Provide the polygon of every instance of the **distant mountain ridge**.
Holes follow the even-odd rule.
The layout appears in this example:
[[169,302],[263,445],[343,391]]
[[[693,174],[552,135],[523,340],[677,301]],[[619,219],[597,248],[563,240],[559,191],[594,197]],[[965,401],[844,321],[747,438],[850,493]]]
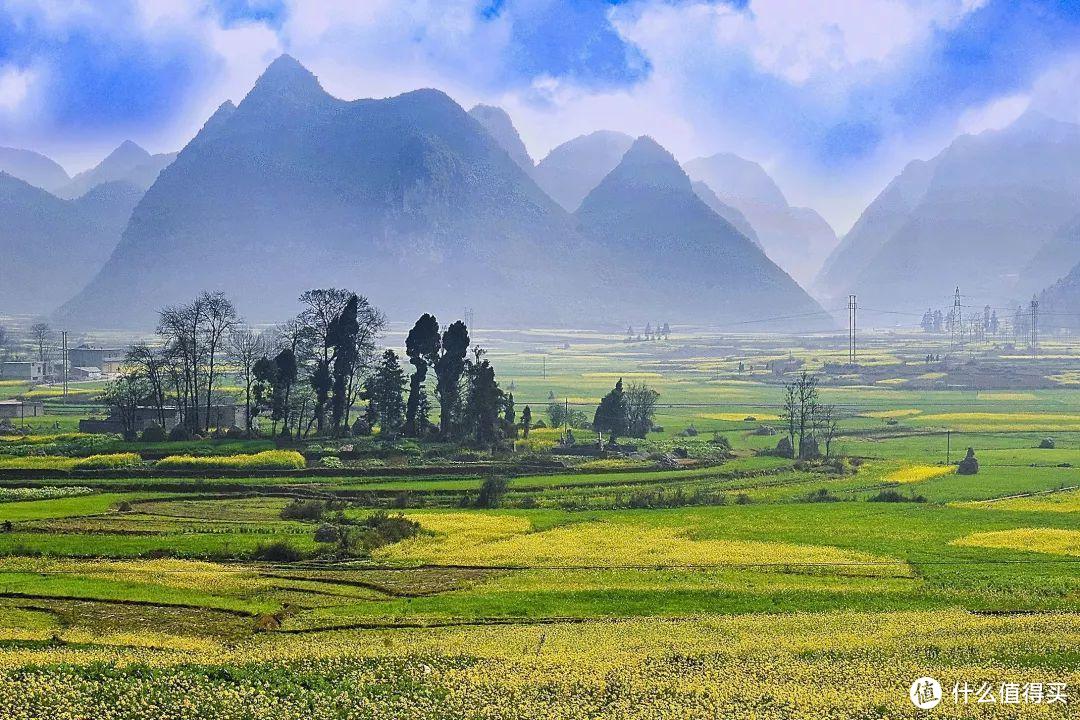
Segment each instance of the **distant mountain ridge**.
[[476,119],[491,135],[502,148],[506,150],[513,160],[527,172],[532,173],[535,165],[509,116],[502,108],[480,104],[469,110],[469,115]]
[[574,212],[580,205],[582,201],[619,163],[634,141],[631,136],[619,132],[600,130],[568,141],[553,149],[536,167],[535,176],[538,184],[568,212]]
[[1006,129],[959,137],[931,161],[910,163],[866,210],[830,260],[817,282],[825,293],[838,297],[853,292],[872,305],[914,311],[944,304],[954,287],[959,286],[964,294],[993,304],[1024,300],[1050,284],[1080,259],[1080,244],[1072,243],[1068,228],[1080,209],[1080,127],[1028,112]]
[[709,208],[695,192],[692,183],[673,156],[649,137],[640,137],[629,148],[620,162],[586,197],[574,215],[583,234],[599,243],[603,257],[626,259],[626,265],[611,267],[611,278],[619,285],[639,285],[633,279],[648,279],[633,293],[663,316],[688,317],[697,322],[746,323],[759,329],[808,331],[829,328],[833,324],[821,307],[747,237]]
[[[161,175],[137,207],[115,253],[86,289],[62,308],[61,315],[76,324],[148,325],[160,304],[183,300],[199,289],[223,290],[235,296],[251,320],[275,320],[295,312],[295,298],[305,288],[332,285],[360,288],[398,318],[438,309],[460,313],[464,296],[477,306],[486,306],[489,321],[570,319],[576,288],[584,287],[587,249],[577,247],[570,220],[470,115],[441,92],[423,89],[385,100],[340,101],[326,93],[312,74],[287,55],[272,63],[239,106],[223,105]],[[119,297],[138,299],[120,308]]]
[[[574,217],[545,193],[490,129],[438,90],[420,90],[383,100],[341,100],[326,94],[313,74],[290,57],[283,56],[270,65],[238,107],[225,102],[143,196],[111,257],[84,290],[62,307],[58,315],[71,326],[149,327],[161,305],[183,301],[202,289],[226,291],[253,323],[278,320],[295,312],[297,294],[313,286],[355,287],[398,320],[429,311],[449,318],[472,306],[481,322],[519,326],[604,324],[618,327],[645,317],[705,325],[747,321],[740,329],[781,329],[752,320],[795,312],[802,330],[822,327],[820,308],[746,237],[702,202],[671,155],[651,141],[638,140],[636,153],[623,152]],[[608,234],[622,212],[640,220],[640,208],[656,202],[654,217],[632,233]],[[655,242],[668,249],[659,257]],[[600,136],[604,145],[618,138]]]
[[694,159],[684,164],[684,169],[692,179],[706,183],[722,202],[738,210],[755,230],[760,243],[770,258],[801,282],[809,283],[837,242],[835,233],[829,224],[813,209],[791,206],[777,184],[759,164],[730,153],[720,153],[711,156]]
[[0,171],[36,187],[52,192],[67,184],[71,180],[64,168],[51,159],[39,153],[24,149],[0,147]]
[[142,192],[127,184],[104,184],[75,201],[61,199],[44,190],[5,173],[0,173],[0,246],[5,250],[0,266],[0,313],[23,313],[45,315],[83,286],[108,257]]
[[125,141],[96,166],[73,177],[71,181],[57,188],[55,192],[58,196],[69,199],[77,198],[100,184],[111,182],[124,182],[145,191],[152,185],[161,171],[175,159],[177,153],[165,153],[152,155],[132,141]]

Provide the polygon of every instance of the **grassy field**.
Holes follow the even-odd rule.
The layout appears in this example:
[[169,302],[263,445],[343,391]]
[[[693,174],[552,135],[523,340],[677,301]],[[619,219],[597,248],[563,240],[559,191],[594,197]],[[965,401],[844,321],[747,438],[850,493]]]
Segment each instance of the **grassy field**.
[[[882,338],[857,367],[823,374],[823,399],[844,411],[833,464],[803,464],[759,452],[775,446],[781,384],[799,365],[819,370],[846,357],[816,340],[677,337],[666,343],[628,343],[586,334],[558,340],[522,334],[493,340],[492,357],[504,384],[541,419],[549,397],[591,411],[619,376],[660,390],[659,426],[630,458],[600,461],[567,455],[537,470],[555,434],[541,431],[508,458],[486,458],[483,472],[445,451],[363,441],[312,441],[304,448],[315,470],[325,455],[346,457],[341,472],[214,476],[210,469],[245,466],[233,458],[273,449],[268,441],[210,441],[153,446],[65,434],[0,437],[0,468],[23,469],[0,485],[0,718],[599,717],[913,718],[928,716],[908,702],[907,688],[916,677],[934,675],[948,691],[956,683],[1066,683],[1074,695],[1080,676],[1080,417],[1067,370],[1080,356],[1062,344],[1044,369],[1016,387],[950,388],[953,369],[924,366],[925,341]],[[419,523],[418,534],[344,557],[315,535],[328,520],[363,523],[379,507]],[[76,459],[125,452],[217,458],[175,462],[196,475],[80,473]],[[954,704],[949,700],[935,711],[941,717],[1070,717],[1073,705]],[[498,508],[475,507],[481,484],[494,474],[508,479]],[[316,520],[288,514],[298,500],[332,501],[335,510]],[[978,475],[958,475],[954,464],[970,445],[981,463]],[[982,364],[1015,362],[989,347],[968,352]],[[70,471],[70,477],[34,478],[34,469]],[[731,455],[718,454],[714,433],[730,441]]]

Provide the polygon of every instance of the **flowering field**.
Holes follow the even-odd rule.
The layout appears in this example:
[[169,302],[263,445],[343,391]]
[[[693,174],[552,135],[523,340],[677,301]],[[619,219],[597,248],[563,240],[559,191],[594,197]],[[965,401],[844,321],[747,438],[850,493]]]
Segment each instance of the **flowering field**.
[[[946,689],[961,684],[1077,683],[1075,648],[1080,645],[1080,622],[1075,615],[980,617],[954,611],[923,613],[841,613],[730,617],[706,616],[678,620],[646,619],[531,625],[335,632],[316,635],[262,635],[235,645],[149,634],[70,637],[74,645],[24,643],[0,651],[0,704],[7,718],[275,718],[675,718],[925,718],[906,698],[911,679],[933,672]],[[1066,718],[1070,708],[1059,703],[1016,705],[952,704],[941,717],[999,718],[1026,717]]]

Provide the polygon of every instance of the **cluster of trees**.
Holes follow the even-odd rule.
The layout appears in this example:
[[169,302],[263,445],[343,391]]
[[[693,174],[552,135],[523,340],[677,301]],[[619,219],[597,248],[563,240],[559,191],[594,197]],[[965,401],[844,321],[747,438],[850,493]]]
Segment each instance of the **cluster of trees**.
[[621,377],[613,389],[602,398],[594,414],[593,427],[599,433],[606,434],[612,444],[616,443],[618,438],[628,436],[642,438],[652,429],[659,393],[643,384],[632,384],[625,391]]
[[838,431],[838,415],[835,406],[820,404],[817,378],[803,371],[796,380],[785,385],[781,419],[784,423],[786,434],[778,448],[785,456],[793,457],[797,454],[800,459],[812,459],[820,456],[820,447],[824,445],[825,457],[829,458],[831,454],[831,445]]
[[250,433],[256,416],[268,413],[275,433],[305,435],[315,426],[319,432],[339,432],[350,424],[350,416],[376,352],[376,340],[386,326],[384,316],[363,297],[349,290],[331,288],[306,291],[299,299],[304,308],[295,319],[260,333],[244,324],[232,302],[221,292],[203,292],[189,303],[164,308],[159,312],[158,343],[138,343],[128,351],[124,372],[106,388],[105,399],[119,412],[122,421],[139,406],[155,407],[162,427],[173,408],[179,413],[181,426],[190,434],[209,432],[216,424],[214,406],[225,399],[220,389],[227,368],[241,380],[245,410],[245,430]]
[[[442,331],[437,320],[432,314],[424,314],[416,322],[406,337],[406,355],[414,370],[408,378],[408,392],[399,428],[409,437],[421,437],[434,434],[445,440],[469,441],[488,446],[502,438],[515,436],[518,428],[513,394],[503,391],[496,379],[495,370],[482,348],[470,348],[471,341],[466,324],[458,319]],[[375,377],[386,377],[388,381],[376,383],[376,394],[386,399],[375,403],[377,415],[382,404],[392,408],[393,422],[388,427],[382,415],[377,416],[381,427],[398,428],[397,409],[405,377],[398,378],[396,353],[386,351],[383,366]],[[439,406],[438,428],[429,419],[432,407],[427,382],[429,371],[434,371],[434,394]],[[527,433],[531,418],[531,409],[526,407],[523,412],[523,430]]]
[[0,362],[8,359],[14,345],[17,349],[20,345],[24,350],[29,346],[30,356],[33,360],[44,362],[50,362],[55,359],[56,353],[55,333],[46,322],[38,322],[31,325],[28,335],[21,342],[17,342],[5,326],[0,325]]
[[994,309],[986,304],[981,314],[973,314],[965,320],[955,309],[951,308],[948,314],[943,314],[941,310],[933,310],[929,309],[924,313],[920,324],[923,331],[930,333],[947,333],[962,332],[974,339],[980,339],[990,336],[997,336],[1003,328]]
[[658,340],[670,338],[670,328],[668,323],[657,323],[654,329],[651,323],[647,323],[643,331],[637,334],[632,326],[628,327],[626,333],[626,341]]

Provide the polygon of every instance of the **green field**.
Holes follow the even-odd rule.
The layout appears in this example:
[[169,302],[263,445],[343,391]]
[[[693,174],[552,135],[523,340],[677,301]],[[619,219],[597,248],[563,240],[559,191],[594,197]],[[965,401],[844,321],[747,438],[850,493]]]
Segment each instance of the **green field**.
[[[956,682],[1080,683],[1080,399],[1064,377],[1076,355],[1068,344],[1016,388],[961,389],[922,365],[927,341],[881,336],[865,349],[859,368],[823,372],[846,357],[822,340],[689,336],[660,343],[625,343],[589,333],[558,339],[520,334],[493,337],[491,355],[502,383],[540,420],[549,398],[591,411],[618,377],[659,390],[658,426],[628,457],[600,460],[552,451],[552,431],[499,457],[366,439],[304,442],[312,472],[203,476],[103,472],[34,477],[34,469],[68,470],[76,457],[119,452],[232,456],[268,450],[270,441],[209,441],[148,446],[105,438],[19,436],[0,439],[0,467],[28,472],[0,477],[0,488],[81,487],[70,496],[0,502],[0,717],[453,717],[631,717],[924,718],[907,700],[907,686],[922,674]],[[800,463],[760,452],[776,445],[781,387],[799,366],[777,373],[763,364],[794,359],[822,373],[822,399],[843,411],[832,463]],[[315,537],[323,521],[283,516],[297,499],[332,501],[343,522],[362,522],[378,509],[402,513],[422,529],[411,537],[343,556]],[[951,707],[940,717],[1069,717],[1071,705]],[[508,482],[497,508],[476,508],[481,484],[494,475]],[[996,368],[1015,361],[989,346],[967,354]],[[970,445],[981,463],[976,475],[957,475],[955,464]],[[341,472],[318,474],[321,456],[345,457]],[[719,451],[714,433],[730,441],[730,456]]]

